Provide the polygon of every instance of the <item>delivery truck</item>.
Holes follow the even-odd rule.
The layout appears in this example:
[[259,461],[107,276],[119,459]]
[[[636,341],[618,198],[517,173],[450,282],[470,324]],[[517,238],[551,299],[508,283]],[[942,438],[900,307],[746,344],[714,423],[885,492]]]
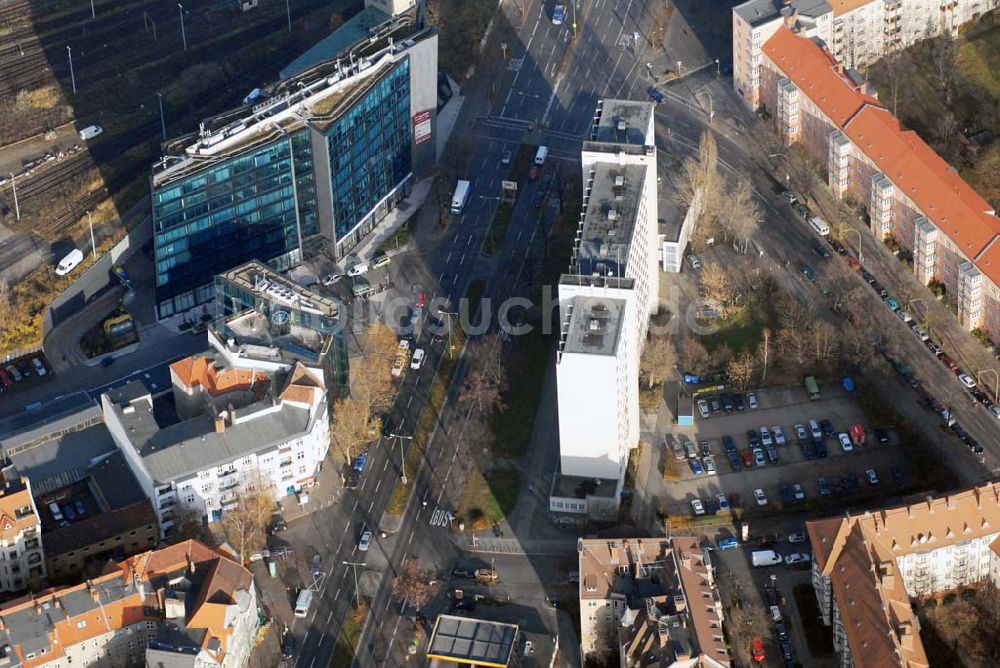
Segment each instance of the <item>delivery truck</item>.
[[451,204],[451,213],[455,215],[460,215],[463,211],[468,199],[471,187],[470,181],[465,180],[458,180]]

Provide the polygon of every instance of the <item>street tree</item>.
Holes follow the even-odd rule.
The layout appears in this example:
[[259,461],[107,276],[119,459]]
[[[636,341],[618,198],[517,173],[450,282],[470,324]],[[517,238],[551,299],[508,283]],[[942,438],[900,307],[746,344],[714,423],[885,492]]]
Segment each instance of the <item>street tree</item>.
[[418,557],[411,556],[404,559],[393,582],[392,596],[400,604],[405,601],[408,606],[418,610],[426,606],[436,594],[440,586],[434,572],[428,569],[423,568]]
[[488,416],[504,407],[503,395],[507,388],[507,378],[502,359],[502,344],[498,335],[492,334],[477,338],[466,346],[466,357],[469,367],[459,399],[459,404],[472,408],[481,416]]
[[726,198],[727,204],[726,209],[720,215],[727,234],[727,238],[735,243],[742,253],[746,253],[751,239],[758,229],[761,221],[761,212],[758,204],[755,199],[752,185],[747,177],[740,177],[734,189]]
[[718,204],[723,193],[723,182],[718,170],[718,150],[714,135],[707,129],[701,136],[697,156],[690,156],[684,162],[674,183],[676,202],[687,209],[693,205],[700,198],[701,210],[696,226],[701,234],[710,236],[718,214]]
[[271,483],[259,474],[254,474],[242,487],[236,495],[235,503],[231,509],[225,511],[222,518],[222,528],[227,540],[245,565],[250,563],[250,557],[264,548],[266,541],[266,530],[271,517],[275,501]]
[[653,336],[648,339],[644,349],[640,366],[647,380],[649,390],[664,380],[675,366],[677,359],[677,351],[671,339],[666,336]]
[[355,452],[371,438],[370,428],[374,427],[376,434],[381,428],[380,421],[376,418],[372,420],[367,419],[366,412],[356,397],[349,396],[337,400],[334,404],[330,434],[330,442],[336,456],[348,462],[353,457]]
[[759,355],[761,363],[762,372],[761,377],[761,385],[766,385],[766,379],[771,346],[772,332],[770,328],[765,327],[762,331],[762,339],[759,348]]
[[359,339],[362,354],[351,366],[350,393],[357,401],[355,408],[362,412],[366,424],[370,423],[375,413],[387,409],[396,393],[392,380],[391,369],[397,351],[398,339],[392,329],[383,323],[379,322],[370,326]]
[[694,334],[690,334],[680,341],[681,355],[687,365],[688,370],[694,373],[705,373],[712,356],[705,347]]

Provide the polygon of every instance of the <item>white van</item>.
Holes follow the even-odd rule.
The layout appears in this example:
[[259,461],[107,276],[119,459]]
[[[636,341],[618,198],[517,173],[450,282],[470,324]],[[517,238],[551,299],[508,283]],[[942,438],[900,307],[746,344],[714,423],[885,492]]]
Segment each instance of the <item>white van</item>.
[[548,150],[547,146],[539,146],[534,159],[534,164],[538,166],[542,166],[545,161],[547,156]]
[[308,614],[311,607],[313,596],[313,591],[306,589],[304,589],[299,592],[294,609],[294,614],[296,617],[305,618]]
[[68,274],[77,266],[81,263],[84,258],[83,252],[78,249],[74,249],[60,260],[56,268],[56,274],[59,276],[64,276]]
[[819,217],[811,217],[809,223],[813,230],[821,236],[828,236],[830,232],[830,228],[828,224]]
[[103,128],[99,125],[91,125],[81,129],[78,133],[81,139],[86,141],[95,137],[103,133]]
[[760,550],[751,552],[751,562],[754,567],[774,566],[782,563],[782,558],[780,554],[773,550]]
[[54,500],[48,504],[48,508],[55,522],[62,522],[64,518],[58,504]]
[[346,272],[347,276],[354,277],[362,275],[369,271],[369,266],[366,262],[361,262],[350,267]]

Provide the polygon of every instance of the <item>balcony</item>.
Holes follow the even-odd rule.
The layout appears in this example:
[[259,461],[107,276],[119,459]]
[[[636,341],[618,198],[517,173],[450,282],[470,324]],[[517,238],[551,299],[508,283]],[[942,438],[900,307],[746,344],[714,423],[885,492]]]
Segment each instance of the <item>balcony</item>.
[[217,476],[219,479],[223,479],[233,475],[237,472],[234,468],[229,470],[220,471]]

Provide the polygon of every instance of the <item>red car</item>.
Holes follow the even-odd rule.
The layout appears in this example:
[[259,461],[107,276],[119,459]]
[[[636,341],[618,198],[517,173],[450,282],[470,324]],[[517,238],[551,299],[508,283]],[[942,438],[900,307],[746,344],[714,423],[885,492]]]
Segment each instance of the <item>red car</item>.
[[6,371],[0,368],[0,382],[6,387],[12,385],[13,381]]
[[947,356],[942,356],[940,359],[950,370],[954,371],[958,369],[958,364],[951,358]]
[[739,454],[742,460],[743,464],[746,468],[751,468],[754,462],[752,452],[748,449],[742,449]]
[[541,167],[536,165],[530,169],[528,178],[533,181],[538,179],[541,173]]
[[755,637],[751,643],[752,658],[755,662],[760,663],[764,661],[766,657],[763,643],[760,637]]
[[854,257],[849,255],[847,257],[847,261],[849,265],[852,269],[857,270],[861,270],[862,266],[858,260]]
[[415,305],[419,308],[424,308],[426,305],[426,294],[422,291],[418,291],[415,296]]

